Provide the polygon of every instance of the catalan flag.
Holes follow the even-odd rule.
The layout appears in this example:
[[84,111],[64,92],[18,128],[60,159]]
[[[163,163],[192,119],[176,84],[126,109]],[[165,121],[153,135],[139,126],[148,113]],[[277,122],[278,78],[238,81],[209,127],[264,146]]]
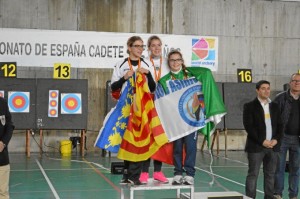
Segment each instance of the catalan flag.
[[131,112],[129,118],[126,131],[125,131],[117,158],[121,159],[136,162],[145,160],[149,158],[163,145],[168,142],[168,140],[160,121],[155,108],[154,103],[151,97],[149,89],[145,75],[138,73],[136,79],[136,91],[130,111]]
[[120,145],[122,141],[122,138],[126,129],[129,117],[131,104],[133,99],[134,81],[134,76],[128,80],[127,84],[120,97],[115,107],[109,112],[105,118],[103,123],[103,127],[100,129],[99,134],[94,145],[98,147],[109,151],[115,153],[119,152]]

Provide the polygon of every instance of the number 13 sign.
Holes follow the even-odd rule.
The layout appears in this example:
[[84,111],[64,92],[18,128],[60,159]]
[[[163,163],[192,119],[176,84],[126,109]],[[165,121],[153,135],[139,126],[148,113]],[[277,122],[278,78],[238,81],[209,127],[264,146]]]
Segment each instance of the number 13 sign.
[[56,79],[70,79],[71,65],[72,64],[64,63],[55,63],[54,65],[54,69],[53,78]]

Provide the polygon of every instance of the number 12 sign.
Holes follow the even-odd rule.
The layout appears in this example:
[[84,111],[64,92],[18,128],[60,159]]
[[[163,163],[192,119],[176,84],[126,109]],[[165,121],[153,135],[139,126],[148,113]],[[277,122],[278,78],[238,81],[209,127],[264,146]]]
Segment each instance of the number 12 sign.
[[17,63],[15,62],[0,62],[0,77],[16,78],[17,76]]

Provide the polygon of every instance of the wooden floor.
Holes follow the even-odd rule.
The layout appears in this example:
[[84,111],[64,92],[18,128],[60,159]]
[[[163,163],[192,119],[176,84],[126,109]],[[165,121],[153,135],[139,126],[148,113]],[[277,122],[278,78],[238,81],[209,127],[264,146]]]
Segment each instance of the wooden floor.
[[[114,175],[110,173],[111,162],[121,161],[113,157],[101,157],[101,154],[89,153],[83,158],[80,155],[73,152],[72,156],[68,157],[62,157],[59,153],[51,154],[47,153],[42,155],[32,153],[30,158],[27,158],[24,153],[10,153],[11,168],[10,189],[10,193],[11,199],[50,199],[54,198],[71,199],[119,199],[121,196],[121,189],[119,182],[122,176],[120,175]],[[217,192],[232,191],[244,194],[244,189],[245,179],[247,172],[247,163],[246,154],[242,151],[229,151],[226,159],[222,153],[218,156],[212,156],[206,151],[202,152],[198,150],[196,165],[195,188],[195,192]],[[135,199],[167,199],[176,198],[176,190],[157,190],[149,191],[139,191],[135,193]],[[257,198],[263,198],[263,189],[262,170],[257,186]],[[167,177],[173,177],[173,167],[168,165],[163,164],[163,171]],[[130,196],[125,194],[126,199]],[[153,167],[150,168],[152,174]],[[209,167],[212,162],[212,168]]]

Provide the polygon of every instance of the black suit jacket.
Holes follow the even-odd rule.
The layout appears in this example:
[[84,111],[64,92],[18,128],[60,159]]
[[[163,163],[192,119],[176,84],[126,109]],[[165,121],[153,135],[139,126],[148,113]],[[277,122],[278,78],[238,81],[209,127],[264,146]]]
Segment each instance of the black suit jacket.
[[[247,133],[247,139],[246,144],[245,151],[250,153],[261,152],[264,147],[263,143],[266,138],[266,128],[263,107],[257,97],[254,100],[248,103],[244,104],[243,117],[243,122],[245,129]],[[278,104],[271,102],[269,105],[272,129],[272,139],[276,139],[278,143],[274,146],[273,150],[277,152],[281,149],[280,148],[281,138],[283,134],[283,127],[281,118],[280,111]]]
[[14,128],[14,126],[11,119],[11,115],[9,111],[8,105],[5,99],[1,97],[0,98],[0,139],[6,146],[2,152],[0,152],[0,166],[3,166],[9,164],[9,159],[7,147],[10,140],[11,139]]

